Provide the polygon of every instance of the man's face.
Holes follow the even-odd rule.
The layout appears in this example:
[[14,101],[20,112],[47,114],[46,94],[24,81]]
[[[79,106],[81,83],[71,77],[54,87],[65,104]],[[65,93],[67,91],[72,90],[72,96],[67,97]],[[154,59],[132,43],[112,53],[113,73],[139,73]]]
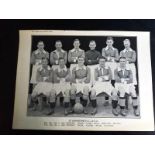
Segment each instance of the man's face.
[[106,43],[108,47],[112,47],[113,43],[113,40],[107,40]]
[[42,65],[45,66],[47,66],[48,62],[47,59],[43,59],[42,61]]
[[94,42],[90,42],[89,46],[90,48],[90,50],[94,50],[96,47],[96,43]]
[[39,42],[37,46],[40,51],[41,49],[41,52],[44,48],[44,43],[43,42]]
[[80,46],[80,42],[78,41],[74,41],[73,45],[75,49],[78,49]]
[[65,66],[65,62],[64,59],[60,59],[59,62],[60,67],[63,68]]
[[120,66],[121,68],[125,68],[126,66],[126,59],[120,59]]
[[78,59],[78,64],[79,66],[83,66],[84,64],[84,60],[85,59],[82,58]]
[[100,67],[104,67],[105,65],[105,59],[100,59],[99,62]]
[[128,41],[124,41],[124,47],[126,48],[130,48],[130,42]]
[[57,50],[61,50],[62,46],[62,43],[60,42],[56,42],[55,46]]

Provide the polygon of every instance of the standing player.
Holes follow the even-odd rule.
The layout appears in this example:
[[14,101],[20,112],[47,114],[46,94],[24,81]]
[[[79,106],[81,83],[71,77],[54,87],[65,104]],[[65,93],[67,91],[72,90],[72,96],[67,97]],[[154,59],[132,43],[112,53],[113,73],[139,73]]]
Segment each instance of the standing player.
[[106,43],[107,45],[106,47],[102,49],[102,57],[103,55],[106,59],[106,66],[110,67],[112,72],[112,80],[114,80],[114,71],[117,67],[118,65],[117,63],[119,59],[119,56],[118,49],[117,49],[113,47],[114,41],[112,37],[107,37]]
[[133,75],[133,82],[136,86],[137,85],[136,70],[135,64],[136,60],[136,52],[131,48],[131,44],[129,39],[126,39],[123,41],[125,49],[120,52],[120,57],[125,57],[127,61],[127,65],[130,69],[131,68]]
[[[118,67],[115,71],[115,78],[116,84],[115,82],[115,87],[118,92],[119,96],[119,101],[120,109],[121,109],[120,113],[122,116],[126,116],[127,114],[126,110],[125,109],[125,104],[126,98],[125,94],[131,95],[132,97],[132,102],[134,110],[134,114],[137,116],[139,116],[139,111],[138,107],[137,96],[135,88],[133,81],[133,77],[131,69],[127,67],[126,62],[127,64],[127,61],[125,57],[120,57],[120,67]],[[116,103],[114,107],[113,105],[113,109],[116,113],[114,114],[117,114],[117,105]]]
[[72,73],[72,79],[71,96],[71,101],[72,109],[75,104],[76,100],[76,95],[80,93],[82,93],[82,96],[80,97],[80,101],[84,108],[84,113],[86,114],[88,113],[86,109],[89,96],[90,88],[91,90],[90,78],[91,74],[90,76],[90,69],[86,66],[84,64],[84,58],[82,57],[80,58],[78,58],[78,64],[77,66],[73,68]]
[[33,109],[34,111],[37,110],[38,102],[41,106],[41,111],[43,108],[43,101],[48,102],[49,96],[51,95],[49,95],[52,89],[53,73],[53,72],[49,66],[48,65],[48,59],[46,58],[42,58],[42,64],[37,70],[37,77],[36,79],[37,83],[32,92],[31,96],[31,100],[34,104],[34,108]]
[[116,61],[116,63],[119,59],[118,49],[113,47],[114,41],[112,37],[107,37],[106,44],[108,45],[106,47],[102,49],[102,56],[104,56],[105,57],[107,61],[112,62]]
[[51,52],[50,57],[50,64],[52,65],[52,69],[55,70],[58,66],[60,57],[61,58],[63,58],[65,62],[66,65],[67,61],[67,52],[66,51],[62,49],[62,42],[59,40],[55,42],[55,45],[56,49],[55,50]]
[[68,110],[70,101],[70,85],[71,79],[70,70],[68,69],[67,68],[65,64],[65,60],[62,58],[60,58],[59,61],[59,65],[57,69],[55,69],[54,74],[54,88],[56,92],[57,98],[58,98],[61,92],[60,102],[64,103],[64,109],[65,107],[64,114],[66,115],[68,114]]
[[68,56],[68,62],[71,64],[70,67],[71,72],[72,70],[76,65],[78,62],[78,58],[82,57],[85,58],[85,54],[84,50],[80,49],[80,43],[79,39],[75,39],[73,43],[74,48],[69,51]]
[[96,47],[96,43],[93,39],[91,42],[90,40],[89,46],[90,50],[86,52],[85,57],[85,64],[88,65],[91,71],[91,83],[95,82],[94,81],[94,71],[95,69],[98,65],[100,54],[101,56],[100,52],[95,49]]
[[37,45],[37,47],[38,49],[32,52],[31,59],[31,64],[33,65],[32,70],[32,74],[31,78],[30,83],[33,84],[33,88],[37,83],[36,78],[37,73],[37,69],[41,66],[42,58],[46,58],[49,59],[49,54],[48,52],[44,50],[44,43],[43,41],[39,41]]

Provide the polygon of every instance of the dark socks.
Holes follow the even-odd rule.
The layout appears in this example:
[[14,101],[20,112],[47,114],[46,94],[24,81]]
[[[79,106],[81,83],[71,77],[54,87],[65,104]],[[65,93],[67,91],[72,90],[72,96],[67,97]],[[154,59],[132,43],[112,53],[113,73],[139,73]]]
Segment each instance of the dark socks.
[[92,107],[95,108],[97,107],[97,104],[96,99],[92,100],[91,99]]
[[112,100],[112,108],[115,109],[117,108],[118,102],[117,100]]
[[74,107],[75,103],[75,99],[70,99],[71,107]]
[[68,108],[69,106],[69,102],[65,102],[64,105],[65,108]]
[[56,103],[54,102],[49,102],[50,108],[53,109],[55,108]]
[[80,97],[80,100],[84,108],[85,107],[87,106],[87,101],[89,101],[82,98],[84,97]]

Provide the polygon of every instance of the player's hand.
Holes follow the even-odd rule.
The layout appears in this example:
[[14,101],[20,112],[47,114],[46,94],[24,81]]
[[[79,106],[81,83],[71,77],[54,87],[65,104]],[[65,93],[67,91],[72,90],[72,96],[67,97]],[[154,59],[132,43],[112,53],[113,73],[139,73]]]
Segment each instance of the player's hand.
[[89,83],[89,79],[85,79],[84,82],[85,83]]
[[109,76],[105,76],[103,77],[105,81],[108,81],[109,80]]

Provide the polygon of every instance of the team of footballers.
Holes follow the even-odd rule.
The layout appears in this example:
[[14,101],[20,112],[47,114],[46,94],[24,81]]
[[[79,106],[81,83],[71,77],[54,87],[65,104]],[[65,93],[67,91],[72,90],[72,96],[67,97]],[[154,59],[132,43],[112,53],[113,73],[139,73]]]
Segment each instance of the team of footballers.
[[[137,85],[136,74],[136,69],[135,65],[136,59],[136,52],[131,48],[129,39],[125,39],[123,42],[125,48],[119,53],[117,48],[113,47],[114,41],[112,37],[107,37],[106,44],[108,45],[104,48],[103,48],[101,53],[96,50],[96,43],[94,40],[90,41],[89,46],[90,50],[85,52],[84,50],[80,49],[80,41],[76,38],[73,43],[73,48],[67,53],[62,47],[62,42],[58,40],[55,44],[56,49],[49,54],[48,52],[44,50],[44,45],[43,41],[39,41],[37,45],[37,50],[33,51],[31,58],[32,70],[32,74],[30,83],[34,86],[31,95],[31,105],[33,102],[33,110],[37,110],[37,106],[45,101],[50,107],[47,115],[52,115],[54,112],[57,99],[64,108],[64,114],[67,115],[74,112],[73,108],[76,102],[80,102],[83,106],[83,111],[86,115],[88,113],[87,106],[90,102],[93,110],[90,114],[95,115],[97,112],[97,96],[104,92],[105,96],[105,102],[111,101],[112,108],[112,112],[116,117],[120,114],[125,117],[128,113],[127,107],[128,103],[128,97],[132,98],[132,103],[134,111],[135,116],[139,116],[139,105],[137,99],[137,95],[135,85]],[[66,66],[67,62],[71,65],[68,69]],[[111,80],[115,81],[113,85]],[[52,67],[48,65],[50,63]]]

